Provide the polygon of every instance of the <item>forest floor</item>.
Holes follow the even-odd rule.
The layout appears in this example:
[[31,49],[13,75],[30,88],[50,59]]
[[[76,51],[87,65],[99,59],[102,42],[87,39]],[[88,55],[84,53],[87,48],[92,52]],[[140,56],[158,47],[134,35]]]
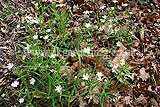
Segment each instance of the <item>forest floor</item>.
[[[0,96],[0,107],[18,106],[21,107],[29,106],[44,107],[52,106],[59,107],[64,106],[77,107],[75,106],[86,107],[98,107],[102,106],[107,107],[160,107],[160,22],[160,2],[157,0],[124,0],[120,1],[102,0],[57,0],[56,2],[53,0],[5,0],[0,0]],[[29,49],[35,50],[39,49],[46,50],[39,53],[41,57],[38,59],[35,54],[27,53]],[[57,56],[48,51],[57,50],[55,49],[63,51]],[[81,55],[78,51],[81,51],[82,49],[85,54]],[[72,51],[70,54],[64,52]],[[19,81],[16,85],[15,81]],[[55,86],[59,84],[59,88]],[[90,55],[95,52],[95,54]]]

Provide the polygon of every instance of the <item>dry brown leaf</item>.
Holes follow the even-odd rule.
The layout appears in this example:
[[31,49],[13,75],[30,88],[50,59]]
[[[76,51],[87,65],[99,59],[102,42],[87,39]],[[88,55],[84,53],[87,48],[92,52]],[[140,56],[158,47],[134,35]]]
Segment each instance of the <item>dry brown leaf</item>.
[[112,67],[117,64],[120,63],[120,59],[126,59],[127,60],[129,56],[129,52],[126,51],[126,47],[122,44],[121,45],[117,52],[119,53],[113,60],[110,66]]
[[145,81],[151,76],[149,74],[144,71],[147,70],[143,67],[144,68],[141,68],[139,72],[140,72],[140,76],[138,77],[142,78],[143,81]]

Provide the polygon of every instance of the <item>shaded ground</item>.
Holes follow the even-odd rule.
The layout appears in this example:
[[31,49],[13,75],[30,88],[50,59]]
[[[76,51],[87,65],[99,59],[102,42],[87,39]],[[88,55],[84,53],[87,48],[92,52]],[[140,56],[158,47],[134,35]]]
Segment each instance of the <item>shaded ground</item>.
[[[117,10],[119,13],[124,14],[125,8],[129,8],[133,14],[131,15],[131,19],[125,19],[125,16],[122,20],[126,21],[132,25],[134,31],[139,31],[137,30],[144,29],[139,32],[133,34],[133,41],[138,41],[129,46],[125,47],[129,50],[133,50],[136,54],[128,58],[128,61],[132,61],[132,65],[137,67],[131,72],[135,75],[133,79],[127,79],[132,85],[132,89],[125,85],[119,88],[120,92],[116,94],[114,99],[108,102],[110,106],[126,107],[131,106],[146,106],[151,107],[149,106],[154,106],[158,107],[160,102],[160,49],[160,25],[159,27],[160,21],[160,3],[156,0],[150,0],[150,2],[145,2],[143,3],[136,0],[132,1],[128,1],[124,0],[125,1],[119,1],[116,5],[120,6]],[[27,15],[32,14],[33,5],[30,0],[26,1],[23,1],[8,1],[12,8],[11,14],[7,15],[0,15],[0,26],[1,30],[0,35],[0,77],[0,88],[1,94],[8,91],[12,89],[10,86],[13,81],[17,78],[11,75],[9,70],[5,69],[6,65],[11,62],[15,64],[19,63],[18,59],[12,51],[19,52],[21,51],[21,48],[16,45],[16,43],[22,43],[24,42],[22,38],[24,37],[23,33],[17,29],[24,30],[25,21],[23,23],[23,16]],[[68,0],[60,3],[67,7],[67,8],[71,8],[73,17],[75,17],[73,23],[76,24],[76,20],[79,20],[79,18],[85,10],[94,11],[92,12],[97,12],[97,7],[104,5],[112,7],[116,4],[107,0],[101,2],[97,0],[93,0],[90,3],[89,0],[83,1],[73,0]],[[3,106],[13,105],[17,102],[13,99],[16,99],[15,93],[10,93],[5,97],[6,101],[2,100],[2,96],[1,99],[0,105]],[[4,11],[7,5],[0,1],[0,10]],[[100,40],[98,45],[103,46],[101,47],[107,48]],[[130,4],[126,7],[121,6],[125,3]],[[20,9],[22,13],[17,13]],[[17,25],[21,27],[17,28]],[[89,106],[93,106],[91,103]]]

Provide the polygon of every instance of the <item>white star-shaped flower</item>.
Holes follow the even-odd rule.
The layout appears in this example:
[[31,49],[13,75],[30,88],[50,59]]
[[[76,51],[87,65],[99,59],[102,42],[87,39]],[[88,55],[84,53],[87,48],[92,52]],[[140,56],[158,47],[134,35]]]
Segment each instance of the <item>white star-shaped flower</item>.
[[19,83],[18,81],[14,81],[11,85],[12,87],[16,87],[20,84]]
[[13,107],[17,107],[15,104],[14,106],[10,106]]
[[125,59],[121,59],[121,65],[123,66],[125,63]]
[[13,63],[8,63],[10,64],[7,64],[6,68],[10,69],[14,66]]
[[49,38],[49,36],[47,35],[42,38],[45,39],[45,40]]
[[119,2],[116,0],[111,1],[114,3],[115,3]]
[[94,28],[98,29],[98,26],[96,25],[95,24]]
[[34,18],[30,16],[26,16],[25,19],[26,19],[30,20]]
[[122,44],[122,43],[118,41],[116,44],[119,48]]
[[84,48],[84,53],[85,53],[89,54],[91,50],[88,46],[87,48]]
[[52,29],[47,29],[46,32],[51,32]]
[[26,50],[30,50],[28,49],[32,46],[28,44],[27,44],[25,48]]
[[126,3],[121,6],[127,7],[129,5]]
[[60,92],[62,89],[61,85],[58,86],[57,85],[55,91]]
[[3,93],[1,96],[1,97],[5,97],[6,94]]
[[89,13],[89,11],[87,10],[83,12],[84,14],[88,15]]
[[102,81],[102,77],[98,77],[97,80]]
[[18,28],[21,26],[18,24],[17,27]]
[[50,58],[55,58],[56,56],[56,54],[52,54],[51,53]]
[[108,28],[110,29],[114,26],[111,25],[109,25]]
[[30,81],[30,84],[34,85],[35,81],[35,79],[33,77]]
[[91,27],[91,24],[90,23],[86,23],[85,26],[87,28]]
[[99,31],[103,31],[104,30],[104,26],[100,26]]
[[115,73],[116,73],[117,67],[118,69],[118,64],[114,65],[112,68],[112,72]]
[[103,24],[105,21],[105,19],[100,19],[100,20]]
[[107,7],[104,5],[99,8],[102,10]]
[[100,78],[103,76],[102,72],[97,72],[96,77],[97,75],[99,79]]
[[87,74],[83,74],[83,78],[81,79],[86,80],[90,79],[89,78],[89,75]]
[[134,14],[132,13],[134,12],[129,12],[130,15]]
[[33,39],[38,39],[38,37],[37,32],[33,37]]
[[20,104],[24,102],[24,98],[20,98],[19,101]]
[[112,10],[114,10],[114,7],[109,8]]
[[106,19],[108,17],[105,15],[101,17],[104,19]]

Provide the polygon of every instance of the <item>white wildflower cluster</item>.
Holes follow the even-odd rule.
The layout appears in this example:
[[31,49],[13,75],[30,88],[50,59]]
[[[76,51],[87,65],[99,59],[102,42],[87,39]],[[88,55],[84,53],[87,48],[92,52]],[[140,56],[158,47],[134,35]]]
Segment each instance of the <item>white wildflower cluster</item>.
[[19,83],[18,81],[14,81],[11,85],[12,87],[16,87],[20,84]]
[[29,52],[29,50],[31,46],[32,45],[26,44],[26,47],[24,49],[28,50]]
[[113,66],[111,70],[112,70],[112,73],[116,73],[117,74],[117,72],[116,72],[118,67],[118,64],[117,64]]
[[116,44],[119,48],[122,44],[119,40]]
[[10,64],[7,64],[6,68],[10,69],[9,70],[14,66],[13,63],[8,63]]
[[38,33],[36,31],[36,33],[33,37],[33,39],[38,39]]
[[57,85],[55,91],[60,92],[62,89],[61,85],[58,86]]
[[84,53],[90,54],[91,49],[88,47],[86,48],[84,48]]
[[35,18],[30,16],[26,16],[25,19],[27,22],[27,23],[34,24],[34,23],[38,24],[40,22]]
[[90,12],[87,10],[83,12],[84,14],[89,15]]
[[54,58],[58,55],[52,53],[50,56],[50,58]]
[[49,38],[49,35],[47,35],[42,38],[46,40]]
[[114,3],[115,3],[119,2],[116,0],[111,1]]
[[81,79],[86,80],[90,79],[89,78],[89,75],[87,74],[83,74],[83,78]]
[[106,8],[107,7],[104,5],[99,8],[102,10]]
[[96,76],[99,77],[96,79],[101,81],[103,76],[102,72],[97,72]]
[[46,32],[51,32],[52,29],[47,29]]
[[85,26],[87,28],[91,27],[91,24],[90,23],[86,23]]
[[19,101],[20,104],[24,102],[24,98],[20,98]]
[[6,94],[3,93],[1,96],[1,97],[5,97]]
[[33,77],[30,81],[30,84],[34,85],[35,81],[35,79]]
[[126,3],[121,5],[124,7],[127,7],[129,5]]

